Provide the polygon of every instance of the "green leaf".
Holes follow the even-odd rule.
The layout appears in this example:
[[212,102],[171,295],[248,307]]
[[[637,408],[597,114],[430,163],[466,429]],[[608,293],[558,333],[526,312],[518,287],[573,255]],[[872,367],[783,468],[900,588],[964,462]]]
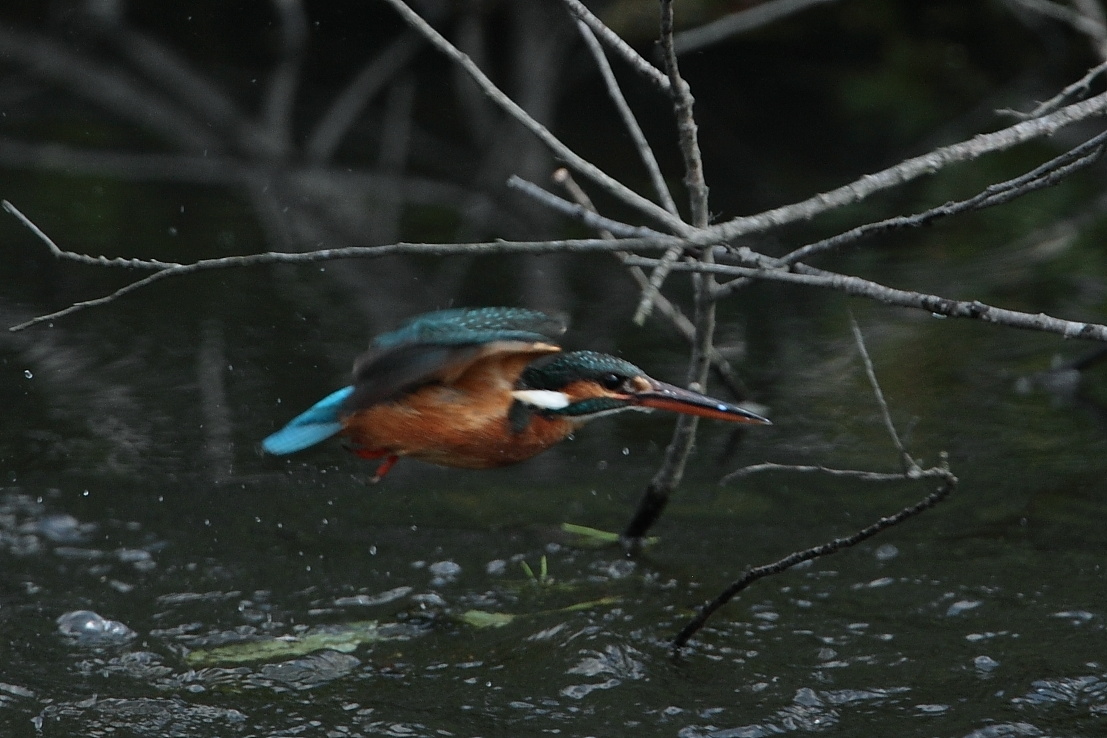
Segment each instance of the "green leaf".
[[361,621],[342,625],[321,627],[298,636],[284,636],[231,644],[210,649],[193,651],[186,655],[185,660],[190,666],[209,666],[282,659],[300,656],[313,652],[326,649],[347,653],[355,650],[363,644],[395,639],[400,636],[383,633],[377,621]]
[[[581,547],[599,547],[607,545],[620,543],[621,536],[616,533],[564,522],[561,526],[561,530],[576,537],[574,544]],[[656,537],[650,537],[643,540],[643,545],[655,545],[660,539]]]
[[474,610],[469,610],[457,616],[457,619],[461,622],[474,628],[503,627],[514,621],[517,616],[512,614]]

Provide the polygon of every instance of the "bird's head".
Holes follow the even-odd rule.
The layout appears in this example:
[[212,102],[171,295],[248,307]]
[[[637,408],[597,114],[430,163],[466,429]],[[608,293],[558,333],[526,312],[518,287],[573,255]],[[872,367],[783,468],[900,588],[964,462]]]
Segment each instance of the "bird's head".
[[528,366],[519,379],[518,387],[512,394],[517,402],[541,413],[584,420],[625,410],[663,410],[735,422],[762,424],[771,424],[768,419],[737,406],[651,378],[635,365],[610,355],[588,351],[560,353],[548,361],[540,361]]

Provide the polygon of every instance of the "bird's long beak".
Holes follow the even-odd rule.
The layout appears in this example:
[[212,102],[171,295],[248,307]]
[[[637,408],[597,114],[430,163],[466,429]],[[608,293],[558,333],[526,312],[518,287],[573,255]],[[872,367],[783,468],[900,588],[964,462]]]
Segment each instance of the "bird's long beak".
[[735,422],[767,425],[771,425],[771,421],[764,417],[740,407],[685,389],[646,377],[640,377],[635,380],[643,388],[630,395],[632,403],[642,407]]

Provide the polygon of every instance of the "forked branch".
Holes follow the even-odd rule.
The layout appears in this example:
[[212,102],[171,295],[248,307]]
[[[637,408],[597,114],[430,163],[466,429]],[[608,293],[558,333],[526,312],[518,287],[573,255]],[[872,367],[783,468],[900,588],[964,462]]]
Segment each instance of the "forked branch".
[[724,481],[757,472],[770,471],[797,471],[805,473],[820,472],[836,477],[845,477],[868,481],[895,481],[940,478],[942,482],[939,488],[915,504],[904,508],[893,515],[884,517],[851,535],[837,538],[810,548],[794,552],[772,563],[750,568],[714,598],[701,606],[695,617],[679,631],[672,643],[674,652],[679,652],[697,632],[703,628],[714,613],[759,579],[781,573],[801,563],[826,556],[856,545],[937,505],[953,491],[958,481],[949,469],[947,457],[943,454],[939,464],[929,469],[922,469],[904,447],[892,421],[890,411],[878,381],[861,332],[851,315],[851,328],[871,388],[878,404],[887,430],[900,456],[904,471],[898,474],[879,473],[856,470],[833,470],[812,466],[795,467],[773,464],[762,464],[740,470],[726,477]]

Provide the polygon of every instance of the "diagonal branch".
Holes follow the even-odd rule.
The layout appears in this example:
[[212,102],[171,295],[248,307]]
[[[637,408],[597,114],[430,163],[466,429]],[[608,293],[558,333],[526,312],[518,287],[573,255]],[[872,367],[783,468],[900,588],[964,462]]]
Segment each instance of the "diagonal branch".
[[370,247],[360,246],[317,250],[303,253],[269,252],[209,259],[188,263],[163,262],[154,260],[126,259],[98,257],[63,250],[9,202],[3,201],[3,208],[14,215],[47,245],[53,255],[61,259],[89,265],[154,270],[153,274],[101,298],[75,304],[58,311],[40,316],[11,327],[9,331],[18,331],[40,323],[60,318],[85,309],[105,304],[161,279],[213,270],[277,264],[305,264],[352,258],[375,258],[405,254],[436,256],[506,254],[605,253],[631,249],[664,251],[681,240],[672,236],[643,237],[617,240],[587,239],[540,241],[497,241],[465,244],[401,243]]
[[554,155],[562,159],[568,166],[594,182],[614,197],[665,226],[678,235],[687,235],[694,231],[693,227],[615,179],[573,151],[496,86],[470,58],[458,49],[417,14],[402,0],[386,0],[409,25],[421,34],[436,48],[467,73],[488,97],[547,146]]
[[626,130],[634,143],[640,159],[645,167],[660,204],[668,211],[677,216],[678,210],[662,174],[658,162],[648,141],[619,86],[609,62],[593,31],[582,21],[578,20],[577,24],[579,31],[595,61],[603,79],[609,95],[613,102]]
[[767,472],[782,472],[816,474],[839,478],[846,478],[869,482],[885,482],[941,477],[945,477],[946,471],[940,467],[925,469],[918,468],[904,472],[877,472],[849,469],[839,469],[818,465],[794,465],[766,462],[739,468],[720,479],[720,484]]
[[[685,172],[684,181],[688,190],[693,225],[698,229],[704,229],[709,221],[708,190],[704,177],[693,110],[694,101],[688,85],[680,75],[673,43],[673,15],[672,0],[661,0],[660,34],[663,58],[669,79]],[[692,415],[680,415],[661,465],[651,480],[632,519],[622,534],[622,539],[629,550],[637,549],[646,533],[659,518],[682,478],[694,444],[698,418]],[[692,343],[688,372],[688,386],[701,389],[707,382],[714,337],[716,303],[712,298],[716,280],[709,272],[693,277],[695,339]],[[699,264],[711,266],[714,258],[712,249],[704,249]],[[667,251],[660,264],[671,263],[678,248],[674,247]],[[650,288],[656,289],[655,281],[651,278]]]
[[[1102,157],[1107,139],[1107,130],[1024,174],[1006,181],[990,185],[976,195],[968,199],[945,204],[906,218],[894,218],[860,227],[847,233],[855,234],[859,237],[906,227],[917,227],[929,224],[936,219],[1005,204],[1021,196],[1055,185],[1073,173],[1094,163]],[[794,250],[780,259],[782,265],[791,264],[805,260],[816,254],[844,245],[840,236]]]
[[831,470],[820,467],[790,467],[774,464],[761,464],[741,470],[725,477],[723,481],[761,471],[792,470],[808,473],[818,471],[837,477],[846,477],[866,481],[916,480],[935,477],[944,480],[941,487],[916,504],[902,509],[894,515],[885,517],[849,536],[837,538],[817,546],[794,552],[770,564],[751,568],[713,599],[703,605],[693,619],[678,633],[673,642],[674,652],[679,652],[693,635],[703,627],[711,615],[758,579],[780,573],[800,563],[829,555],[862,542],[938,504],[952,492],[958,481],[949,468],[946,454],[942,453],[938,465],[924,471],[906,451],[897,433],[857,323],[851,314],[851,327],[872,389],[881,409],[886,427],[900,455],[903,469],[900,474],[894,475],[856,470]]
[[589,27],[601,41],[618,54],[638,73],[653,84],[661,91],[667,94],[670,90],[670,80],[668,76],[644,58],[589,10],[580,0],[562,0],[572,15]]
[[[892,288],[863,278],[816,269],[802,264],[793,265],[797,271],[769,268],[755,268],[693,262],[674,264],[674,271],[699,271],[725,275],[746,277],[835,290],[886,304],[923,310],[939,316],[974,319],[1009,327],[1053,333],[1072,339],[1094,340],[1107,342],[1107,325],[1061,319],[1049,316],[1043,313],[1033,314],[996,307],[977,301],[960,301],[935,295]],[[628,264],[646,267],[657,265],[660,260],[630,256]]]
[[945,499],[956,487],[958,479],[945,468],[944,473],[936,474],[945,480],[938,489],[914,505],[902,509],[893,515],[882,518],[865,528],[849,536],[837,538],[817,546],[795,552],[770,564],[751,568],[716,597],[702,606],[696,616],[683,627],[675,637],[672,644],[674,652],[678,652],[686,646],[688,642],[706,623],[715,612],[756,581],[762,578],[783,572],[803,562],[826,556],[856,545],[935,506]]
[[1021,122],[992,133],[980,134],[968,140],[936,149],[926,154],[909,159],[879,172],[865,175],[851,183],[798,202],[748,216],[743,216],[712,226],[690,238],[695,244],[702,245],[731,240],[750,233],[761,232],[811,218],[822,213],[859,202],[878,192],[901,185],[923,176],[937,172],[955,163],[974,160],[986,154],[1006,150],[1035,139],[1050,135],[1071,124],[1107,113],[1107,92],[1080,102],[1074,103],[1045,116]]
[[[947,203],[913,215],[894,217],[856,227],[835,236],[798,248],[779,258],[763,261],[766,266],[785,267],[824,253],[854,244],[863,239],[884,233],[925,226],[938,219],[1004,204],[1024,195],[1056,184],[1071,174],[1099,160],[1107,143],[1107,130],[1082,144],[1042,164],[1029,172],[1007,181],[991,185],[973,197],[964,200]],[[715,299],[721,299],[752,283],[751,279],[739,278],[721,285],[715,291]]]
[[665,234],[646,227],[630,225],[597,214],[595,209],[584,205],[567,201],[516,175],[512,175],[507,182],[508,187],[519,191],[545,206],[596,230],[606,231],[618,238],[649,237],[664,237]]
[[876,376],[874,367],[865,345],[864,339],[857,321],[851,310],[850,315],[850,327],[860,354],[864,368],[872,390],[879,406],[884,424],[899,454],[905,474],[920,467],[907,451],[901,440],[892,420],[889,408]]
[[729,14],[707,24],[677,34],[674,41],[676,52],[681,55],[698,50],[722,41],[735,35],[756,29],[813,6],[836,0],[768,0],[733,13]]
[[[655,307],[669,322],[674,329],[690,344],[696,342],[696,328],[690,319],[664,295],[659,293],[655,297]],[[743,382],[726,357],[713,346],[710,356],[712,367],[736,399],[740,400],[745,399],[748,393]],[[587,194],[573,179],[569,171],[561,167],[553,175],[554,181],[563,186],[578,204],[594,213],[595,208]],[[628,272],[642,291],[649,288],[649,279],[640,267],[627,266]],[[618,251],[613,254],[624,266],[630,255],[626,251]],[[601,230],[601,235],[605,238],[615,238],[609,231]]]

